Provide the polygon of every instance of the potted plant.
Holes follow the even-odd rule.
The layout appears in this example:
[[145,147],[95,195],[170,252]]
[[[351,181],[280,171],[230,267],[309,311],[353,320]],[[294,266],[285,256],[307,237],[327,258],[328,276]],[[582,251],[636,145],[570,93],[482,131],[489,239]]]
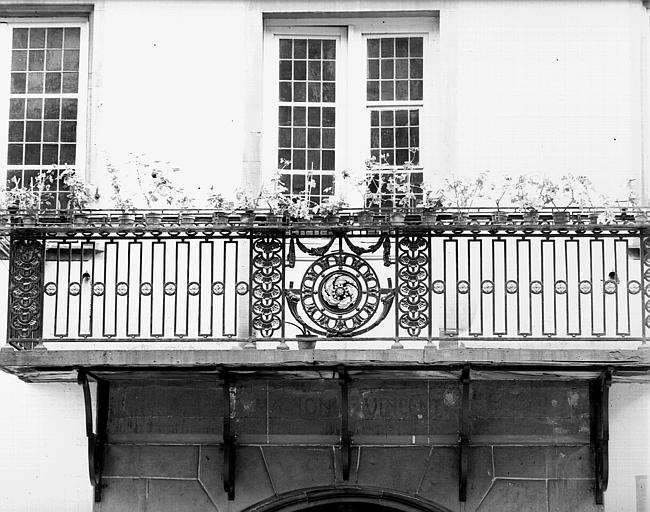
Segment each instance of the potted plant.
[[[366,170],[362,178],[355,182],[355,187],[361,195],[362,201],[362,210],[357,213],[357,220],[360,225],[369,225],[373,223],[374,216],[374,212],[378,210],[381,205],[381,196],[378,184],[372,172],[374,158],[366,160]],[[349,177],[348,173],[344,172],[343,177]]]
[[214,209],[212,217],[212,223],[215,225],[226,225],[228,222],[228,215],[227,210],[232,209],[232,204],[227,202],[222,194],[214,191],[214,187],[211,185],[210,192],[207,198],[207,202],[210,208]]
[[452,176],[444,180],[445,185],[442,193],[444,206],[450,206],[456,209],[454,213],[454,221],[459,224],[466,224],[469,217],[468,209],[472,207],[476,199],[483,196],[483,191],[488,173],[482,172],[475,177],[471,178],[460,176]]
[[270,179],[268,184],[262,189],[261,199],[268,205],[269,213],[266,218],[267,223],[272,225],[281,223],[289,207],[290,201],[287,188],[283,182],[281,173],[291,162],[282,158],[280,161],[282,168],[276,171]]
[[53,180],[51,171],[41,171],[25,185],[24,181],[15,176],[10,180],[10,184],[7,193],[7,200],[10,207],[18,216],[14,218],[21,221],[24,226],[32,226],[36,225],[41,210],[49,206],[48,201],[43,195],[50,191]]
[[323,200],[317,210],[318,213],[325,215],[326,222],[330,224],[335,224],[339,223],[340,219],[339,213],[341,209],[348,206],[346,201],[340,196],[329,196]]
[[437,213],[443,206],[443,198],[444,198],[442,190],[430,183],[425,182],[422,186],[423,195],[420,203],[418,203],[417,207],[422,208],[422,221],[426,224],[432,224],[436,222],[437,218]]
[[180,225],[185,227],[194,225],[196,222],[196,212],[190,210],[194,208],[194,197],[189,196],[183,189],[178,189],[180,196],[177,202],[179,209],[178,219]]
[[171,167],[170,163],[158,160],[150,161],[146,160],[143,154],[133,156],[132,163],[135,170],[135,174],[139,188],[146,204],[147,211],[144,215],[146,224],[153,226],[159,226],[162,222],[162,212],[155,209],[163,205],[169,207],[173,204],[175,195],[179,193],[179,190],[168,176],[169,173],[181,170],[176,167]]
[[258,206],[261,194],[250,188],[238,188],[235,195],[236,199],[235,204],[235,209],[240,211],[240,224],[249,224],[253,222],[255,217],[255,211]]
[[523,215],[524,224],[537,224],[539,217],[539,209],[550,203],[551,199],[549,186],[550,182],[548,179],[526,174],[523,174],[514,179],[511,201]]
[[119,218],[119,225],[122,227],[132,227],[135,223],[135,209],[133,201],[131,197],[126,197],[122,190],[122,186],[118,171],[110,162],[107,167],[111,180],[112,194],[111,198],[116,209],[121,211]]
[[488,184],[489,191],[488,195],[494,202],[496,206],[496,210],[492,214],[493,223],[498,224],[505,224],[508,219],[508,213],[500,209],[504,200],[510,196],[514,185],[514,179],[508,174],[501,176],[499,180],[491,180]]
[[94,199],[90,186],[82,179],[78,175],[74,169],[66,167],[61,174],[62,181],[68,190],[68,207],[71,213],[71,221],[76,225],[88,225],[88,215],[86,211],[89,205]]

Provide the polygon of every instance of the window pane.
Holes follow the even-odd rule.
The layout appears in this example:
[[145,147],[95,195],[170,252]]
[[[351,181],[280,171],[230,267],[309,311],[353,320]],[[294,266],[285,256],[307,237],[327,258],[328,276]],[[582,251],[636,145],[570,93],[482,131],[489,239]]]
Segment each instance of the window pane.
[[[304,191],[305,171],[320,171],[323,163],[333,167],[335,139],[334,133],[335,115],[335,107],[322,107],[323,103],[334,103],[336,99],[336,41],[329,39],[313,38],[279,39],[278,62],[280,67],[279,102],[292,102],[293,106],[279,105],[278,160],[284,158],[292,161],[290,190],[296,193]],[[312,192],[318,196],[322,193],[320,173],[312,175],[312,179],[317,185]],[[329,153],[324,157],[322,147],[327,147]],[[303,173],[301,179],[294,172]]]
[[[77,27],[31,27],[12,29],[11,82],[9,104],[9,121],[7,145],[8,152],[7,163],[16,166],[33,166],[69,164],[74,165],[76,161],[78,98],[74,95],[79,93],[80,38],[81,30]],[[65,204],[65,187],[55,180],[50,193],[52,206]],[[7,176],[17,176],[28,182],[38,176],[39,168],[23,168],[7,171]],[[45,194],[41,198],[41,205],[44,206]],[[61,94],[69,95],[62,99]],[[25,94],[31,95],[26,99]]]
[[[367,101],[399,101],[422,100],[422,83],[423,71],[422,46],[423,37],[403,38],[396,38],[384,37],[368,40],[367,71]],[[382,57],[378,61],[377,56]],[[381,80],[378,84],[377,79]],[[398,81],[394,81],[397,77]]]

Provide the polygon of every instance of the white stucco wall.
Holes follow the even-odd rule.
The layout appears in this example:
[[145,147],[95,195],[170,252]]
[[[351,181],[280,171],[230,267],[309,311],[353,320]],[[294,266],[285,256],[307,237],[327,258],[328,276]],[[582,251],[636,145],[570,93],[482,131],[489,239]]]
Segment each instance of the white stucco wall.
[[[439,152],[432,172],[470,174],[489,169],[497,173],[543,172],[558,175],[569,172],[588,175],[603,189],[608,186],[614,194],[622,194],[627,178],[642,178],[649,145],[644,144],[643,115],[648,23],[646,10],[637,1],[426,1],[422,0],[290,1],[144,1],[105,0],[96,2],[92,22],[92,70],[89,109],[89,178],[101,187],[103,206],[110,195],[104,170],[107,159],[119,164],[130,152],[145,153],[156,159],[169,160],[183,169],[182,179],[189,189],[214,185],[226,192],[246,179],[255,181],[262,123],[262,11],[277,12],[440,10],[439,77],[433,115],[436,125],[431,143]],[[90,510],[91,492],[86,473],[86,454],[81,389],[75,384],[27,384],[0,372],[0,511]],[[647,436],[650,406],[649,386],[616,384],[611,390],[611,472],[606,511],[627,512],[636,510],[635,476],[650,474]]]

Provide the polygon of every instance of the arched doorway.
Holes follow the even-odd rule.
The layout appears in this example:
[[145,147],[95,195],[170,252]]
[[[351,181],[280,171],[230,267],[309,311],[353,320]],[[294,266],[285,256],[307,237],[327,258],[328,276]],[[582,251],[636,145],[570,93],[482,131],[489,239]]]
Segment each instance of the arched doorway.
[[247,508],[243,512],[386,512],[451,512],[450,510],[430,501],[414,496],[394,491],[364,487],[317,487],[319,488],[301,489],[278,495]]
[[306,509],[306,512],[397,512],[397,509],[371,503],[355,502],[348,503],[344,502],[342,503],[335,503],[320,505]]

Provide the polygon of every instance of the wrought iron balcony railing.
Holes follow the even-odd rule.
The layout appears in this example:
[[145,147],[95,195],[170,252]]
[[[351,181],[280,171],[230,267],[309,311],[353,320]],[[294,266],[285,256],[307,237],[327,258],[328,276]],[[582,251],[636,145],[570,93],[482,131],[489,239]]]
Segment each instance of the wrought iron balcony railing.
[[31,226],[13,225],[6,230],[10,238],[8,340],[15,348],[30,349],[54,341],[138,340],[143,341],[219,341],[274,342],[278,348],[288,348],[287,342],[319,339],[373,341],[396,347],[408,342],[433,343],[441,338],[549,340],[626,339],[644,342],[650,323],[650,244],[645,227],[620,216],[617,225],[595,225],[586,220],[556,226],[543,216],[541,224],[530,224],[512,216],[498,225],[479,212],[459,221],[449,214],[433,222],[416,218],[391,224],[385,216],[360,222],[356,212],[347,212],[334,223],[267,223],[263,215],[247,223],[236,217],[216,224],[208,213],[197,212],[191,222],[186,219],[179,225],[176,214],[164,214],[148,225],[140,213],[121,226],[118,212],[92,212],[83,224],[66,224],[53,217]]

